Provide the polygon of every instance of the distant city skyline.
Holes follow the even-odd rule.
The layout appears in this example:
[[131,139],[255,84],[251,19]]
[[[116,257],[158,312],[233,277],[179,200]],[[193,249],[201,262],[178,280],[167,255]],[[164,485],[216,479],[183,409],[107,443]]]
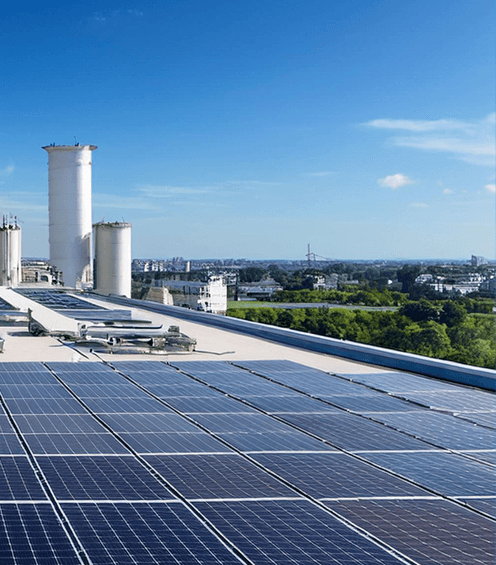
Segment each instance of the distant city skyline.
[[470,259],[471,255],[495,257],[495,110],[495,6],[490,0],[408,3],[310,0],[304,4],[279,0],[238,4],[230,2],[141,2],[139,9],[107,1],[104,6],[91,0],[81,5],[5,7],[2,15],[1,64],[0,211],[19,217],[23,231],[23,256],[48,257],[48,168],[44,145],[97,144],[93,157],[93,221],[126,221],[132,223],[133,257],[231,258],[303,260],[310,242],[314,253],[342,260],[379,259]]

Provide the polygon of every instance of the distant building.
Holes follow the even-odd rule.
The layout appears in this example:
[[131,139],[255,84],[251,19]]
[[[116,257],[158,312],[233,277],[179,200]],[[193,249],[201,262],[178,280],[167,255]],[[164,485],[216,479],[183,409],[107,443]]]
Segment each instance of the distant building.
[[482,256],[478,256],[472,255],[471,258],[471,265],[476,267],[487,264],[487,260]]
[[167,289],[172,297],[174,305],[187,307],[198,310],[223,315],[225,315],[227,310],[227,287],[222,277],[211,276],[208,282],[202,282],[178,280],[168,280],[160,281],[163,288]]

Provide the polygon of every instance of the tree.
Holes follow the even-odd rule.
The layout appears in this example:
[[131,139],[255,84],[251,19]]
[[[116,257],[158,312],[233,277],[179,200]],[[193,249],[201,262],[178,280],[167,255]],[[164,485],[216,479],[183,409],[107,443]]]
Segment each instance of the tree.
[[417,302],[413,302],[411,301],[404,305],[399,310],[399,314],[406,316],[415,322],[438,320],[439,315],[437,307],[426,299],[422,299]]
[[465,308],[461,305],[451,300],[447,300],[443,306],[439,315],[439,322],[445,324],[449,327],[460,325],[465,319],[467,315]]

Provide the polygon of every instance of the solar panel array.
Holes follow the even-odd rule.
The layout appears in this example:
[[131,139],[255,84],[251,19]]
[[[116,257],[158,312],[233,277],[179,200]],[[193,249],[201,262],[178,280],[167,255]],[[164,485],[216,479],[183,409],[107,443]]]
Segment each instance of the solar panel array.
[[[495,472],[495,427],[475,424],[457,415],[461,406],[471,413],[494,413],[494,394],[401,373],[337,376],[285,361],[205,362],[186,361],[177,363],[118,361],[114,363],[0,363],[0,562],[44,564],[170,563],[351,564],[494,564]],[[432,408],[419,397],[443,391]],[[448,402],[453,404],[453,414],[444,408]]]

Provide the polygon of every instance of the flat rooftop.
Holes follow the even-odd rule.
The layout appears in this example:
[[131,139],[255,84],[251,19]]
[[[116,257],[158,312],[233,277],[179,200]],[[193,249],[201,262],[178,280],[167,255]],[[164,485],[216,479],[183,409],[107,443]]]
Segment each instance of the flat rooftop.
[[[495,565],[495,479],[496,452],[495,393],[416,374],[347,360],[132,307],[133,319],[149,320],[153,325],[180,325],[181,331],[197,340],[196,352],[158,355],[114,354],[96,352],[56,338],[30,336],[24,325],[7,321],[0,329],[6,345],[0,363],[0,563],[68,564],[163,563],[326,564],[332,563],[364,565],[391,564]],[[49,297],[50,308],[9,289],[0,288],[0,297],[16,308],[32,310],[35,318],[52,330],[76,330],[80,321],[72,309],[57,303],[57,296]],[[116,311],[120,307],[99,299],[83,297],[94,306]]]

